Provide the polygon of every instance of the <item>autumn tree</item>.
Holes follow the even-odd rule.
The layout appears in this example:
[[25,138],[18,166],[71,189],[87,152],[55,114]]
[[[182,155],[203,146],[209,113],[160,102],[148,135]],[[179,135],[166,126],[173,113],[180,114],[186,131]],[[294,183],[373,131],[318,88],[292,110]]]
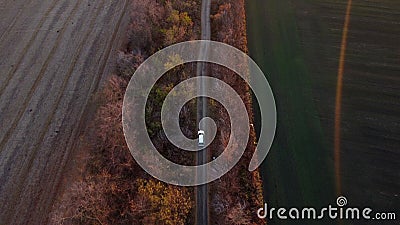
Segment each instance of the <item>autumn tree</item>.
[[137,182],[138,186],[138,192],[139,198],[143,198],[147,200],[150,210],[146,213],[147,217],[143,220],[155,222],[153,224],[178,225],[184,225],[187,219],[192,207],[192,203],[189,192],[186,189],[186,188],[167,185],[158,181],[150,180],[139,179]]
[[171,3],[167,2],[166,4],[167,10],[167,15],[165,27],[161,29],[161,32],[164,36],[164,45],[168,46],[175,43],[184,41],[190,39],[192,32],[193,26],[193,22],[191,18],[187,12],[181,12],[173,7]]

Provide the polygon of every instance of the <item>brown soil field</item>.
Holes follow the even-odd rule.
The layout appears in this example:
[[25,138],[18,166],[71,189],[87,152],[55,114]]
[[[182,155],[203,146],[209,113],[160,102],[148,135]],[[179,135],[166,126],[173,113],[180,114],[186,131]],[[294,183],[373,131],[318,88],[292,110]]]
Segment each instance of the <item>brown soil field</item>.
[[116,55],[115,50],[119,48],[127,23],[125,11],[127,1],[107,1],[103,0],[93,1],[84,0],[72,1],[62,0],[26,1],[18,0],[16,1],[1,1],[0,6],[0,75],[0,220],[0,224],[44,224],[57,191],[64,166],[77,139],[80,129],[85,123],[88,103],[102,80],[104,74],[109,74]]

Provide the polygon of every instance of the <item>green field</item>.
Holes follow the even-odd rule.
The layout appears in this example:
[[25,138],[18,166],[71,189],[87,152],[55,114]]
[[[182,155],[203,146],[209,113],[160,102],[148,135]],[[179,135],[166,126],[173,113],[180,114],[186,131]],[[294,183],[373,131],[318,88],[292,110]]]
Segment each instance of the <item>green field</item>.
[[[270,0],[268,1],[247,1],[246,9],[248,38],[250,56],[259,64],[269,80],[275,95],[278,111],[278,127],[275,142],[262,168],[266,201],[273,206],[320,206],[335,203],[335,192],[333,146],[335,100],[338,62],[342,32],[347,1],[283,0]],[[343,87],[342,120],[341,175],[343,195],[347,197],[352,205],[369,206],[382,211],[388,210],[395,211],[399,209],[400,172],[400,44],[400,1],[354,1],[351,14]],[[285,224],[282,220],[275,224]]]

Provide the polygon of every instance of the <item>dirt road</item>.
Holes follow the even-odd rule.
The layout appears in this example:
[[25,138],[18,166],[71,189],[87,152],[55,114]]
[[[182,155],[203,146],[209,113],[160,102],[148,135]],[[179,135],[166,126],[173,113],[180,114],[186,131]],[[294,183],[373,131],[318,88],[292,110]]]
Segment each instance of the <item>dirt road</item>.
[[127,22],[126,8],[128,0],[115,1],[99,0],[94,1],[84,0],[44,0],[40,1],[30,0],[25,1],[21,0],[10,1],[0,0],[0,201],[0,225],[9,224],[45,224],[66,161],[79,133],[80,128],[85,121],[83,116],[92,95],[97,89],[103,76],[111,70],[116,49],[120,46]]

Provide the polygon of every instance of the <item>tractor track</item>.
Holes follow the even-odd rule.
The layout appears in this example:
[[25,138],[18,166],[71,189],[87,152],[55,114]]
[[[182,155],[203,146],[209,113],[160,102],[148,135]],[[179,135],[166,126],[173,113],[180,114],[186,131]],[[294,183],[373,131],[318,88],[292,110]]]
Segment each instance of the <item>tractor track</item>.
[[[63,95],[68,81],[71,76],[80,55],[82,49],[90,34],[94,27],[94,23],[101,8],[99,7],[95,15],[91,18],[90,29],[86,33],[83,40],[80,44],[76,53],[73,58],[72,63],[63,81],[62,85],[61,90],[58,94],[56,101],[51,111],[50,117],[47,118],[45,125],[40,133],[39,139],[34,145],[35,147],[31,156],[28,163],[24,165],[23,169],[19,177],[21,183],[25,181],[27,174],[32,166],[33,161],[50,125],[52,121],[58,106]],[[20,110],[17,119],[21,119],[23,113],[26,109],[33,92],[36,88],[39,81],[43,76],[45,71],[47,68],[49,60],[54,53],[54,49],[58,48],[58,44],[62,38],[58,38],[55,45],[52,50],[46,61],[45,65],[42,69],[31,90],[28,97],[24,103],[23,108],[25,110]],[[17,201],[17,196],[19,196],[23,187],[21,184],[18,184],[12,195],[13,202],[10,204],[13,206],[15,205],[15,201]],[[82,0],[76,1],[76,3],[72,12],[64,25],[65,25],[69,22],[79,5]],[[64,26],[62,32],[64,32],[66,26]],[[102,5],[104,4],[105,0],[102,0]],[[16,125],[12,127],[15,128],[17,123],[13,123]],[[63,37],[61,33],[59,37]]]
[[[67,18],[63,18],[62,27],[52,41],[50,31],[44,35],[38,35],[44,24],[53,18],[50,14],[58,5],[66,4],[66,0],[56,0],[51,3],[37,25],[35,31],[24,46],[21,54],[17,56],[17,62],[9,72],[0,90],[0,108],[4,109],[1,113],[4,124],[8,122],[12,126],[1,126],[0,133],[4,134],[0,144],[0,200],[3,204],[0,208],[0,224],[46,224],[48,214],[58,189],[65,165],[68,160],[80,131],[84,127],[88,105],[90,105],[91,96],[96,92],[103,76],[111,70],[114,54],[123,35],[122,29],[127,23],[126,9],[130,0],[109,3],[105,0],[100,0],[93,3],[86,0],[78,0],[68,14]],[[35,57],[40,48],[34,52],[38,42],[47,44],[50,39],[49,53],[43,57],[44,63],[35,62]],[[16,98],[21,104],[16,106],[9,91],[18,92],[18,89],[28,87],[29,91],[25,90],[26,94],[20,94],[20,99]],[[36,77],[20,75],[29,68],[36,66],[28,63],[35,63],[40,65]],[[18,14],[6,29],[11,31],[17,23]],[[0,38],[4,39],[13,33],[8,32]],[[20,81],[28,84],[19,86]],[[57,128],[57,135],[51,132]],[[67,37],[77,37],[76,41]],[[17,12],[23,16],[22,9]],[[32,55],[26,57],[27,52]],[[10,83],[15,86],[8,87]]]
[[[48,9],[41,19],[29,41],[25,46],[23,49],[23,53],[20,56],[16,64],[11,68],[6,77],[6,79],[0,89],[0,96],[3,95],[4,90],[5,90],[13,76],[12,75],[17,71],[27,52],[36,38],[38,34],[40,29],[43,25],[46,19],[50,13],[55,7],[60,0],[55,0],[51,6]],[[8,29],[3,33],[5,34],[9,33],[9,32],[13,27],[14,26],[16,22],[18,17],[16,17],[14,21],[11,23],[15,23],[9,26],[10,29]],[[3,36],[0,43],[3,43],[4,40],[3,40],[5,36]],[[0,145],[0,150],[1,148],[1,143]],[[22,8],[21,11],[23,10]]]
[[[18,11],[18,12],[14,17],[12,21],[7,27],[4,31],[0,36],[0,43],[2,43],[5,36],[7,34],[12,30],[15,25],[17,20],[21,15],[24,9],[25,8],[20,8]],[[30,5],[33,1],[34,0],[29,0],[28,5]]]
[[[39,74],[29,92],[27,97],[24,102],[22,107],[17,114],[11,127],[6,133],[4,137],[0,143],[0,151],[2,150],[4,145],[8,140],[18,124],[32,97],[37,87],[44,75],[49,65],[49,63],[58,47],[59,43],[62,39],[63,35],[68,24],[78,8],[79,4],[83,1],[82,0],[78,0],[75,4],[74,8],[65,22],[55,43],[55,44],[52,49],[40,71]],[[8,83],[11,79],[12,75],[15,71],[13,73],[9,74],[9,77],[6,82]],[[27,50],[29,47],[24,49],[24,54],[22,55],[25,55]],[[20,60],[15,68],[17,68],[21,62]],[[34,36],[36,36],[38,32],[39,31],[36,31]],[[33,44],[30,41],[29,45]],[[2,93],[0,90],[0,97]]]

